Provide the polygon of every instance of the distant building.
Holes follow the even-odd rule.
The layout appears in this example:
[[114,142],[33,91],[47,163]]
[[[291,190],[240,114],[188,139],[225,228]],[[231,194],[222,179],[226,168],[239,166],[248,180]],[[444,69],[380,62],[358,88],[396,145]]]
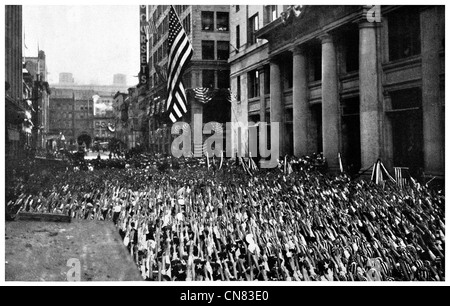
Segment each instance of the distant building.
[[115,137],[121,141],[126,144],[127,148],[132,148],[129,144],[130,127],[128,114],[129,108],[129,101],[128,94],[118,91],[114,96],[114,106],[113,104],[114,112],[114,121]]
[[[102,122],[106,117],[109,122],[114,122],[113,117],[114,117],[113,106],[114,101],[113,96],[120,90],[124,90],[123,87],[96,85],[52,84],[50,89],[52,93],[50,97],[49,126],[49,138],[58,138],[61,132],[64,134],[67,144],[71,144],[74,146],[85,143],[90,146],[96,137],[111,138],[114,134],[102,128]],[[108,106],[108,110],[97,103],[97,115],[94,115],[95,109],[94,96],[100,96],[100,102],[107,102]],[[96,128],[97,121],[99,126]]]
[[113,129],[110,127],[114,126],[114,96],[104,96],[94,95],[93,102],[94,100],[94,116],[93,120],[94,128],[94,139],[105,141],[106,140],[114,137]]
[[44,51],[40,50],[37,57],[24,57],[24,65],[30,77],[28,84],[33,92],[32,93],[31,99],[33,106],[32,121],[34,126],[33,129],[33,147],[42,148],[46,148],[46,137],[49,131],[49,122],[48,118],[49,116],[48,112],[49,108],[49,85],[47,81],[47,73],[46,56]]
[[126,75],[124,74],[115,74],[113,77],[113,85],[116,86],[126,86],[127,84]]
[[62,84],[66,84],[64,85],[70,84],[74,84],[74,80],[73,75],[72,73],[62,72],[63,73],[59,73],[59,83]]

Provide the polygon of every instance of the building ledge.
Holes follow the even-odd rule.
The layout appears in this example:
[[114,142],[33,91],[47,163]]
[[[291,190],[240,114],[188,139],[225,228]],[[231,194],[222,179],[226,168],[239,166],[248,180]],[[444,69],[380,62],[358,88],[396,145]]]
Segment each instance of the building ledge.
[[320,87],[322,85],[322,81],[320,80],[316,80],[318,81],[310,81],[308,84],[308,88]]
[[359,71],[353,71],[353,72],[341,74],[339,77],[340,80],[342,81],[346,81],[359,78]]
[[279,18],[275,20],[262,27],[260,30],[256,31],[255,35],[256,35],[257,38],[267,38],[273,30],[279,27],[283,24],[282,18]]
[[384,70],[401,70],[406,67],[416,66],[420,66],[422,59],[421,54],[414,56],[406,58],[388,62],[383,64],[382,66]]
[[230,64],[240,59],[257,51],[261,51],[259,50],[268,45],[268,41],[264,39],[259,39],[256,43],[244,48],[238,52],[234,51],[230,53],[230,57],[228,61]]

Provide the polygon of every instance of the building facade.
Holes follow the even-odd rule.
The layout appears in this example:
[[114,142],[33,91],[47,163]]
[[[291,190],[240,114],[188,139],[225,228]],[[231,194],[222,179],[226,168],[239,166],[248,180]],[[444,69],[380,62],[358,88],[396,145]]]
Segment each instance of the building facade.
[[[444,176],[444,59],[444,26],[445,14],[443,6],[300,6],[285,8],[278,13],[280,6],[263,6],[258,9],[247,8],[249,18],[238,18],[239,11],[231,10],[231,21],[240,20],[232,26],[232,30],[239,26],[240,34],[232,33],[231,41],[247,33],[247,40],[256,39],[256,47],[245,45],[244,50],[231,55],[231,87],[242,99],[232,103],[237,115],[232,120],[280,122],[280,134],[270,136],[280,144],[280,156],[287,154],[301,156],[322,151],[331,171],[339,169],[338,154],[342,156],[345,168],[358,173],[370,168],[377,159],[381,159],[388,167],[407,167],[414,176]],[[251,24],[256,14],[274,12],[273,19],[255,31]],[[261,63],[247,69],[244,60],[259,57],[251,63]]]
[[127,149],[131,147],[128,142],[130,131],[129,117],[128,113],[129,109],[129,99],[128,94],[118,91],[114,96],[114,102],[113,106],[114,112],[114,121],[113,119],[115,137],[123,143]]
[[5,8],[5,120],[5,129],[6,133],[5,142],[5,155],[7,160],[20,158],[25,156],[25,146],[28,145],[31,135],[30,125],[26,119],[31,118],[31,109],[28,105],[25,99],[27,95],[23,88],[23,72],[22,49],[22,6],[18,5],[6,5]]
[[114,123],[114,101],[115,101],[113,96],[94,96],[94,116],[93,120],[94,132],[93,131],[94,138],[102,141],[106,141],[115,137],[115,133],[111,131],[114,130],[110,127],[112,127]]
[[[211,121],[216,121],[222,124],[230,120],[230,104],[222,93],[221,89],[229,89],[229,66],[228,62],[230,29],[229,6],[223,5],[204,5],[200,6],[174,5],[175,9],[183,27],[189,38],[194,50],[191,60],[183,75],[183,83],[187,93],[188,103],[188,112],[181,120],[190,123],[192,134],[202,135],[204,124]],[[148,101],[146,112],[149,118],[148,134],[148,145],[150,151],[156,153],[170,154],[172,141],[175,136],[171,134],[171,123],[165,110],[168,51],[167,39],[168,33],[168,14],[170,7],[166,5],[148,6],[148,14],[150,22],[154,24],[157,32],[149,36],[149,82],[147,91],[141,101]],[[193,93],[195,88],[203,88],[215,95],[206,103]],[[193,150],[202,149],[204,136],[194,139]]]
[[68,149],[77,150],[77,144],[85,143],[88,147],[92,142],[94,133],[93,125],[93,97],[96,92],[90,91],[76,91],[69,89],[59,89],[51,88],[52,94],[50,99],[49,116],[49,141],[60,140],[63,135]]
[[47,73],[46,56],[44,51],[40,50],[39,49],[37,57],[24,57],[24,66],[28,74],[28,80],[27,85],[31,91],[31,95],[30,100],[32,104],[32,121],[33,125],[32,129],[33,133],[33,142],[32,147],[40,149],[44,149],[46,146],[46,138],[49,132],[49,116],[48,112],[49,108],[49,97],[50,93],[49,86],[47,79]]

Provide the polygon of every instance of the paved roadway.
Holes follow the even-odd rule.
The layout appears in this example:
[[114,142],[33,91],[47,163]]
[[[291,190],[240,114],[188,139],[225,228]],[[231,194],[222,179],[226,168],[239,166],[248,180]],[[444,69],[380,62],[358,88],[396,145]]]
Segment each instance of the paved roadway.
[[5,281],[68,281],[67,275],[74,277],[76,275],[69,271],[75,266],[74,262],[79,261],[81,281],[139,281],[143,280],[129,253],[121,240],[117,230],[110,221],[73,220],[69,223],[44,222],[32,221],[8,221],[5,225]]

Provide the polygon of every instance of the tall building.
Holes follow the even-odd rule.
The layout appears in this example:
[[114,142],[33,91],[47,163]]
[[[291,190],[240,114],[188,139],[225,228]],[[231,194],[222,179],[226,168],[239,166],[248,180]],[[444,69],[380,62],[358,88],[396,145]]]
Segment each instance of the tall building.
[[62,72],[63,73],[59,73],[59,84],[66,84],[64,85],[70,84],[74,84],[74,80],[73,75],[72,73]]
[[[232,153],[238,153],[243,156],[248,156],[249,145],[247,125],[254,126],[258,121],[270,123],[270,103],[269,46],[266,39],[257,39],[256,33],[259,29],[279,18],[281,14],[289,6],[283,5],[232,5],[230,9],[230,43],[231,47],[229,60],[230,64],[231,91],[236,97],[236,101],[232,103],[232,121],[241,125],[233,125],[231,136],[232,142]],[[261,143],[266,140],[258,139]]]
[[49,107],[49,96],[50,94],[49,85],[47,81],[47,73],[46,56],[44,51],[40,50],[37,57],[24,57],[24,65],[30,76],[30,80],[27,84],[33,92],[31,99],[33,106],[32,119],[33,125],[33,132],[34,143],[33,147],[42,148],[46,148],[46,137],[49,131],[48,111]]
[[[194,49],[194,54],[183,76],[183,82],[187,93],[188,103],[188,112],[181,120],[190,124],[193,134],[198,133],[202,134],[204,124],[211,121],[222,123],[230,121],[230,104],[220,89],[229,89],[229,68],[228,59],[229,55],[230,29],[229,6],[225,5],[174,5],[175,9],[183,27]],[[158,31],[149,37],[149,58],[148,62],[149,72],[149,80],[148,89],[145,98],[148,102],[150,120],[143,120],[149,122],[148,132],[149,136],[149,148],[153,152],[170,154],[172,141],[175,137],[170,133],[171,123],[165,110],[165,101],[167,94],[166,87],[168,55],[168,13],[171,6],[165,5],[150,5],[148,9],[148,18]],[[207,103],[195,95],[193,89],[206,88],[214,97]],[[201,136],[195,142],[193,149],[195,150],[202,147],[203,137]]]
[[[240,103],[234,102],[233,107],[240,116],[232,116],[235,121],[242,120],[280,122],[280,135],[271,135],[280,145],[281,155],[288,154],[299,156],[322,151],[331,170],[338,169],[338,154],[342,154],[344,166],[356,172],[368,169],[379,158],[391,169],[395,167],[408,167],[412,175],[420,176],[444,176],[444,64],[445,60],[444,41],[445,10],[443,6],[298,6],[280,10],[280,6],[264,6],[257,8],[240,6],[231,10],[232,30],[231,41],[239,41],[244,47],[239,47],[231,53],[231,88],[241,96]],[[262,15],[269,17],[268,22],[257,30],[252,24]],[[255,68],[244,69],[239,67],[250,56]],[[246,55],[253,51],[259,55]],[[260,61],[254,59],[261,55]]]
[[24,149],[25,145],[29,145],[31,134],[30,126],[26,120],[31,119],[31,109],[25,100],[27,96],[23,89],[23,73],[22,50],[22,6],[18,5],[6,5],[5,8],[5,117],[6,121],[5,154],[7,160],[19,158],[24,156]]
[[49,134],[47,138],[47,147],[55,149],[56,143],[61,140],[63,135],[67,144],[74,144],[75,142],[76,134],[74,130],[74,119],[73,115],[75,110],[75,98],[72,90],[51,88],[51,93],[52,91],[49,104]]
[[125,86],[127,85],[126,76],[125,74],[114,74],[113,79],[113,85],[116,86]]

